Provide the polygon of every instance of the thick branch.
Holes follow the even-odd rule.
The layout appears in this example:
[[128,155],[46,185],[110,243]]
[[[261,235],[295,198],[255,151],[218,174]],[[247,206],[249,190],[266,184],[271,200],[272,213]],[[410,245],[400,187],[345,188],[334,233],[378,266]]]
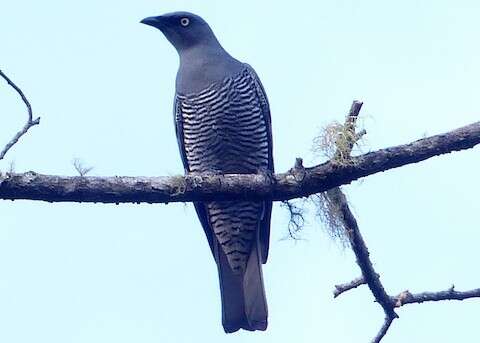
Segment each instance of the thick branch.
[[7,82],[20,96],[27,108],[28,117],[26,123],[20,131],[16,133],[14,137],[10,140],[0,152],[0,160],[2,160],[6,154],[30,128],[40,123],[40,116],[33,120],[33,115],[31,106],[29,102],[26,97],[18,86],[16,86],[0,69],[0,76],[6,80]]
[[310,168],[306,168],[300,173],[295,170],[275,175],[272,179],[267,175],[200,175],[181,177],[74,177],[41,175],[32,172],[23,174],[11,174],[0,178],[0,199],[18,199],[41,200],[53,202],[72,201],[113,203],[128,202],[143,202],[158,203],[198,201],[215,199],[220,200],[247,199],[251,200],[268,199],[280,201],[307,196],[333,188],[372,174],[424,160],[442,154],[471,148],[480,143],[480,121],[450,132],[419,140],[409,144],[383,149],[352,158],[350,164],[340,165],[332,161]]

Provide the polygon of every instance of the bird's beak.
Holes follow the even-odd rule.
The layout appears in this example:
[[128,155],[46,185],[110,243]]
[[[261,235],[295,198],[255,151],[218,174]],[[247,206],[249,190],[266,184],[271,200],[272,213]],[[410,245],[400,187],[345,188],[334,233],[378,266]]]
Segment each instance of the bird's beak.
[[151,16],[153,17],[148,17],[141,20],[140,23],[141,23],[158,28],[161,28],[163,23],[162,16],[155,16],[157,17]]

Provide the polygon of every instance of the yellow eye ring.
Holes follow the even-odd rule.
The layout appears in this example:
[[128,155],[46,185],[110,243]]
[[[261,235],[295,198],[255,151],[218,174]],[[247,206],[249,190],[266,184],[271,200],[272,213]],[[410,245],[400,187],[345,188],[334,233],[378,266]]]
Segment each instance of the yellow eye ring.
[[189,18],[183,17],[185,18],[181,18],[180,23],[181,25],[185,27],[189,25],[190,21]]

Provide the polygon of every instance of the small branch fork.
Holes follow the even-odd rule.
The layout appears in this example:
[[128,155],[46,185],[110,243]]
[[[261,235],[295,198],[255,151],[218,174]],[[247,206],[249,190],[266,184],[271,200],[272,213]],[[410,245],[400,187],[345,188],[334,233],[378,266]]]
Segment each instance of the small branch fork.
[[[476,289],[462,292],[455,291],[454,286],[445,291],[435,292],[428,292],[413,294],[407,290],[395,296],[389,296],[380,280],[380,276],[374,269],[370,258],[368,249],[359,229],[357,222],[348,205],[347,199],[339,187],[327,190],[327,194],[336,204],[340,215],[352,249],[356,257],[356,261],[362,273],[362,276],[344,284],[335,285],[334,294],[335,298],[343,293],[360,286],[364,284],[368,285],[373,295],[382,308],[385,314],[385,319],[383,324],[379,331],[372,341],[372,343],[377,343],[381,341],[388,331],[393,321],[399,317],[395,312],[395,308],[408,304],[415,303],[420,303],[428,301],[461,300],[480,297],[480,289]],[[349,154],[354,145],[366,132],[363,130],[358,133],[355,132],[355,123],[362,106],[362,102],[354,101],[348,114],[344,126],[351,133],[345,136],[350,138],[347,154]],[[345,156],[345,151],[341,151],[343,159]],[[340,156],[338,150],[336,156]]]
[[2,70],[0,70],[0,75],[20,96],[22,100],[25,104],[27,108],[28,114],[28,118],[26,123],[21,130],[16,133],[14,137],[10,140],[0,152],[0,161],[4,158],[6,154],[19,140],[23,135],[27,133],[30,128],[40,123],[40,116],[33,120],[33,114],[31,106],[29,102],[24,94],[20,88],[4,74]]

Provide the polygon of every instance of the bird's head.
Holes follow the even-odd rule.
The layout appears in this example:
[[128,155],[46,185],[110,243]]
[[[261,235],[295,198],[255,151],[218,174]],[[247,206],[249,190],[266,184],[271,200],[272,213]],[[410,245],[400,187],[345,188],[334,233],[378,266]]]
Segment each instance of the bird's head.
[[177,50],[179,53],[192,47],[203,44],[207,44],[212,41],[217,41],[212,31],[208,25],[200,16],[187,12],[174,12],[158,16],[148,17],[142,20],[141,23],[152,26],[160,30]]

